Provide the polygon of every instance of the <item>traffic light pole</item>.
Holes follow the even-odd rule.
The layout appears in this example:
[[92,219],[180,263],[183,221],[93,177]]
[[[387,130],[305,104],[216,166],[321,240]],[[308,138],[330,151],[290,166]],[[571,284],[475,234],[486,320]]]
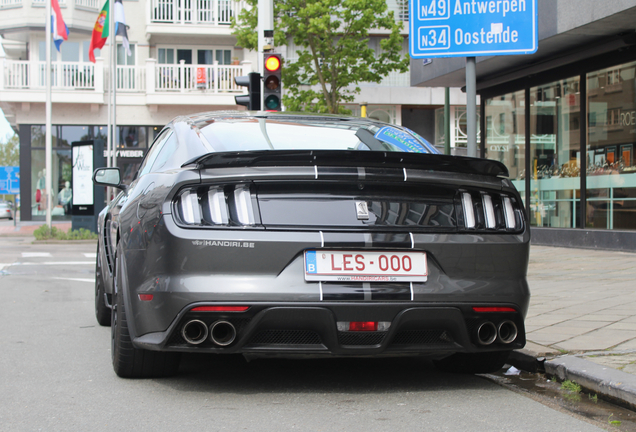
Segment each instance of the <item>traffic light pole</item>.
[[[258,53],[258,62],[259,72],[262,76],[265,72],[263,67],[264,57],[264,48],[266,44],[265,31],[273,31],[274,27],[273,14],[273,0],[258,0],[258,25],[257,29],[258,39],[258,45],[257,49]],[[264,106],[263,99],[263,85],[261,82],[261,99],[260,104],[262,110]]]

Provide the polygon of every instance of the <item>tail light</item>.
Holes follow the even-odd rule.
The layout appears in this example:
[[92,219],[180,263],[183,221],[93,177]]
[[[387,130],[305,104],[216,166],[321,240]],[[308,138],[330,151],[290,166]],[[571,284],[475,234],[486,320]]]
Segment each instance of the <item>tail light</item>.
[[174,202],[175,214],[178,221],[186,225],[201,226],[254,226],[257,222],[251,192],[248,185],[238,185],[225,188],[218,186],[210,186],[184,189],[176,198]]
[[522,229],[523,225],[523,219],[521,207],[514,197],[498,193],[476,192],[460,191],[459,199],[461,204],[463,219],[463,228],[468,230],[485,231],[518,231]]

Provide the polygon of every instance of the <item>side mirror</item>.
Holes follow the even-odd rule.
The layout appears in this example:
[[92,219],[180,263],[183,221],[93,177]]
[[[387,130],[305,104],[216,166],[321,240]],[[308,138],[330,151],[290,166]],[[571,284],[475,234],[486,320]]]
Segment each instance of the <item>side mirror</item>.
[[119,188],[120,189],[125,190],[126,186],[121,184],[121,176],[119,168],[99,168],[94,171],[93,180],[94,184]]

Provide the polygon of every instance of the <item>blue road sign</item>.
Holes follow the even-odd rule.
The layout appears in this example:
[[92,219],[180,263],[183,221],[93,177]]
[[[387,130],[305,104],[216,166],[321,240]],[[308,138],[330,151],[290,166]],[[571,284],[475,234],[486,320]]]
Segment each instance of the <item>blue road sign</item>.
[[537,12],[537,0],[409,0],[410,26],[410,55],[414,58],[490,56],[497,55],[530,54],[535,52],[538,47]]
[[20,167],[0,167],[0,194],[20,194]]

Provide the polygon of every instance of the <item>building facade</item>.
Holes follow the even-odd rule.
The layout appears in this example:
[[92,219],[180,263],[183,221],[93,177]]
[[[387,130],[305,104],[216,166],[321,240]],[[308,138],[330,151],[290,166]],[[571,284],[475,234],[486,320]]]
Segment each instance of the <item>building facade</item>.
[[[184,2],[179,0],[123,0],[131,53],[126,55],[120,41],[117,45],[116,90],[116,122],[118,127],[114,139],[118,154],[118,163],[126,178],[131,178],[158,131],[175,116],[203,111],[243,109],[235,105],[234,96],[245,92],[244,88],[235,85],[233,78],[257,70],[257,54],[237,45],[230,26],[231,18],[239,13],[244,4],[234,0],[201,0]],[[0,0],[0,30],[5,56],[0,58],[0,105],[10,123],[19,134],[21,149],[21,214],[23,220],[40,220],[44,218],[43,202],[45,170],[44,150],[45,96],[45,0]],[[100,0],[59,0],[63,16],[70,33],[68,41],[62,43],[60,53],[52,48],[53,195],[55,205],[54,218],[69,218],[63,202],[68,193],[71,171],[71,142],[105,137],[108,114],[109,56],[108,45],[100,52],[96,51],[97,63],[89,62],[88,50],[93,27],[104,2]],[[361,103],[366,103],[369,116],[411,128],[432,142],[444,139],[435,135],[436,110],[444,105],[444,88],[410,88],[410,74],[392,73],[380,84],[361,84],[361,92],[349,108],[358,115]],[[388,4],[399,21],[408,22],[406,3],[399,0],[390,0]],[[453,111],[465,103],[465,97],[458,88],[451,91]],[[283,47],[284,57],[294,60],[295,48]],[[378,47],[382,34],[371,36],[369,43]],[[408,25],[404,25],[404,53],[407,52]],[[457,143],[458,149],[462,144],[461,136]],[[462,131],[458,120],[456,130]]]
[[[583,0],[538,0],[539,20],[539,49],[534,55],[485,57],[477,60],[477,88],[480,96],[481,156],[503,162],[509,169],[511,178],[523,197],[532,227],[533,241],[542,244],[636,250],[636,159],[633,154],[636,143],[636,1],[598,2]],[[460,86],[465,84],[464,59],[435,59],[431,66],[416,68],[411,62],[412,84],[417,86],[438,85]]]

